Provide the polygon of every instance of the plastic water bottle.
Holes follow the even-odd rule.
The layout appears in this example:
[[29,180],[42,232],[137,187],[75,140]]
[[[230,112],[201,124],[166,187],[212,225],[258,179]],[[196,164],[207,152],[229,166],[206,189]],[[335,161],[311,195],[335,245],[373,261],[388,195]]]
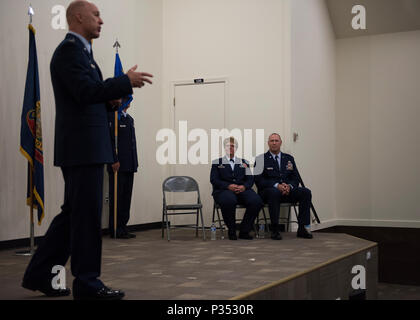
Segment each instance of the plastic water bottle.
[[265,225],[264,223],[260,223],[259,225],[258,238],[260,239],[264,239],[265,235]]
[[211,240],[216,240],[216,227],[214,223],[213,222],[210,229],[211,231]]

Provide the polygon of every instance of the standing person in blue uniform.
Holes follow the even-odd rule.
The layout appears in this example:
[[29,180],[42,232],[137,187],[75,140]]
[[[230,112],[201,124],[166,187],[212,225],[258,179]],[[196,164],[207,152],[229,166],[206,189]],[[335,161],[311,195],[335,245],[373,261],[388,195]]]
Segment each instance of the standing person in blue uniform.
[[38,247],[27,268],[22,283],[23,288],[40,291],[49,296],[64,296],[70,294],[70,289],[57,288],[52,282],[52,270],[54,266],[64,266],[71,254],[71,271],[74,277],[73,286],[73,299],[86,299],[109,300],[121,299],[124,295],[122,291],[109,289],[100,279],[102,243],[101,223],[104,164],[114,162],[108,123],[107,110],[113,106],[118,106],[120,99],[132,93],[134,88],[142,88],[152,75],[135,71],[136,67],[129,70],[127,74],[104,81],[100,70],[93,57],[91,45],[91,40],[99,37],[103,22],[98,9],[94,4],[86,1],[73,1],[67,9],[67,19],[70,31],[54,52],[50,66],[56,106],[54,165],[61,168],[65,184],[64,200],[61,213],[54,218],[42,242]]
[[274,240],[282,240],[280,233],[279,228],[280,202],[299,202],[299,209],[297,237],[309,239],[313,237],[310,231],[310,210],[312,195],[310,189],[299,187],[299,180],[294,159],[291,155],[280,152],[282,141],[280,135],[274,133],[269,136],[268,143],[269,151],[257,157],[254,170],[255,176],[255,180],[259,193],[262,198],[269,206],[269,210],[272,232],[271,238]]
[[240,225],[239,236],[240,239],[252,240],[254,238],[249,234],[256,218],[263,205],[261,198],[252,189],[254,182],[254,178],[246,160],[235,157],[235,153],[237,148],[237,141],[232,137],[223,140],[226,156],[217,160],[213,161],[210,178],[213,188],[213,197],[216,203],[220,205],[224,221],[228,228],[228,235],[230,240],[237,240],[236,225],[236,205],[239,204],[245,205],[246,211]]
[[[138,165],[138,161],[134,120],[127,112],[128,107],[122,111],[121,117],[118,123],[118,155],[116,152],[115,139],[112,139],[112,145],[114,152],[114,164],[108,165],[109,183],[109,229],[111,237],[114,238],[114,182],[115,180],[114,173],[118,171],[117,182],[117,220],[116,237],[122,239],[136,238],[135,234],[129,233],[127,229],[127,224],[130,217],[130,211],[134,178],[134,173],[137,172]],[[112,111],[109,115],[109,123],[112,135],[115,135],[115,115]]]

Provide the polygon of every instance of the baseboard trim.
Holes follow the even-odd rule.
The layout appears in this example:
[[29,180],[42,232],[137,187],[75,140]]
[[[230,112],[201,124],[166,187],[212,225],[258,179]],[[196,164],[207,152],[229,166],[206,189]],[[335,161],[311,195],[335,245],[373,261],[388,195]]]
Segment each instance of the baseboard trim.
[[410,220],[384,220],[364,219],[336,219],[336,225],[350,226],[381,227],[404,228],[420,228],[420,221]]
[[[15,249],[30,248],[30,242],[29,238],[21,238],[23,239],[8,240],[4,241],[0,241],[0,250],[10,250]],[[131,225],[127,227],[129,232],[137,232],[150,230],[155,229],[160,229],[162,225],[162,222],[152,222],[154,223],[139,224],[135,225]],[[35,247],[43,240],[43,236],[38,236],[34,238]],[[110,234],[108,228],[103,228],[101,233],[105,236]]]
[[312,231],[315,231],[337,226],[347,226],[368,227],[379,227],[402,228],[420,228],[420,221],[402,220],[381,220],[359,219],[331,219],[329,220],[323,221],[319,224],[315,224],[311,226]]

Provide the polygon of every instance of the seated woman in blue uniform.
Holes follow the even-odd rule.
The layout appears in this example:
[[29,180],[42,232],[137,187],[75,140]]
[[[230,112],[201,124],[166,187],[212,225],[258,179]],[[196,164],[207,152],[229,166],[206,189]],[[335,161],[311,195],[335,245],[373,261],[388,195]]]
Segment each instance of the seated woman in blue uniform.
[[218,160],[213,161],[210,178],[213,188],[213,197],[215,201],[220,206],[224,221],[228,228],[229,240],[237,240],[238,238],[236,231],[236,205],[239,204],[246,206],[246,212],[240,225],[239,234],[240,239],[252,240],[254,238],[249,234],[256,218],[263,205],[261,198],[252,189],[254,182],[254,178],[246,160],[235,157],[235,153],[238,145],[236,140],[232,137],[225,139],[223,143],[226,155]]

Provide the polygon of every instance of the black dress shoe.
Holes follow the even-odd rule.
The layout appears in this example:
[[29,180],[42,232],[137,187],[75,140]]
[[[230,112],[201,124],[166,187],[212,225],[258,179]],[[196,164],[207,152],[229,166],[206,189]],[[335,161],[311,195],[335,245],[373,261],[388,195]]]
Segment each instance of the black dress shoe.
[[271,235],[271,239],[276,240],[282,240],[282,236],[281,236],[280,232],[273,232]]
[[74,300],[107,300],[105,301],[114,300],[121,300],[125,295],[123,291],[119,290],[114,290],[105,286],[103,287],[97,291],[92,293],[74,294]]
[[253,240],[253,237],[248,233],[240,233],[239,236],[240,239],[247,240]]
[[117,235],[117,238],[120,239],[128,239],[135,238],[136,236],[136,235],[128,233],[124,233],[124,234]]
[[32,285],[27,282],[23,281],[25,282],[22,282],[22,287],[29,290],[35,291],[39,291],[49,297],[59,297],[68,296],[71,294],[71,290],[67,288],[65,289],[53,289],[52,287],[44,286],[40,286]]
[[308,239],[312,239],[313,237],[312,233],[305,228],[304,226],[299,226],[298,229],[297,233],[297,237]]
[[[128,233],[124,233],[122,234],[117,234],[116,238],[119,239],[127,239],[136,238],[136,236],[137,235]],[[115,238],[113,233],[112,235],[111,233],[111,238]]]

